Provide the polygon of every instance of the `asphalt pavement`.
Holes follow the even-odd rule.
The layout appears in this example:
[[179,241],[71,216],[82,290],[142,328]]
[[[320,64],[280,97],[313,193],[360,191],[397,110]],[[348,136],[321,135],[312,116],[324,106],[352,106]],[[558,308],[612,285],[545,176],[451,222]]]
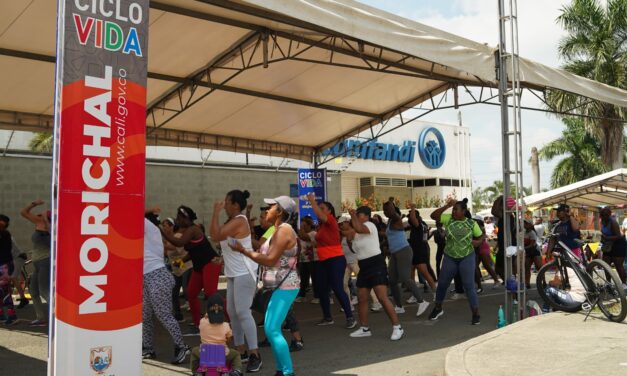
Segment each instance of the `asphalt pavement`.
[[[335,326],[316,327],[315,323],[321,319],[321,310],[317,304],[305,303],[295,303],[295,312],[300,324],[306,348],[302,351],[292,354],[297,375],[391,375],[443,375],[445,370],[445,357],[451,347],[495,330],[499,305],[503,303],[504,295],[503,287],[493,290],[491,281],[484,283],[484,291],[479,298],[482,321],[480,325],[470,326],[471,314],[466,299],[444,301],[444,314],[440,320],[433,322],[427,319],[431,307],[419,318],[415,317],[416,305],[405,305],[407,313],[399,315],[406,335],[400,341],[390,342],[391,326],[384,312],[371,313],[369,321],[374,336],[367,338],[349,338],[350,330],[344,328],[344,316],[337,303],[332,306]],[[0,327],[0,375],[45,375],[47,366],[47,328],[30,328],[27,323],[35,317],[32,304],[18,312],[21,321],[9,327]],[[143,362],[143,375],[189,375],[187,364],[176,366],[168,363],[174,352],[172,341],[160,325],[156,325],[156,343],[157,359]],[[261,348],[264,365],[259,375],[274,375],[274,362],[269,348]],[[191,346],[198,346],[199,336],[186,336],[185,341]],[[185,333],[190,330],[186,322],[180,325]],[[425,297],[432,302],[434,296],[428,292]],[[289,342],[291,338],[289,332],[284,332]],[[259,328],[259,335],[263,337],[263,329]],[[185,318],[191,319],[188,311]],[[410,295],[405,291],[404,299]]]

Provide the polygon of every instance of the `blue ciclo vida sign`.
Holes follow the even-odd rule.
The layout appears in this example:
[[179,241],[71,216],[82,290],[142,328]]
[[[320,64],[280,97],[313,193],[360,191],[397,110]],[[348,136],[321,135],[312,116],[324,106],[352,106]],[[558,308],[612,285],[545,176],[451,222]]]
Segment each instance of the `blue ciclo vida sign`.
[[407,140],[400,144],[381,143],[376,139],[365,141],[351,139],[342,141],[327,149],[322,152],[322,156],[343,157],[352,157],[356,158],[409,163],[413,163],[415,158],[416,148],[421,160],[429,169],[438,169],[443,165],[445,158],[446,151],[444,139],[440,131],[433,127],[430,127],[423,130],[419,135],[418,142]]
[[429,169],[438,169],[443,165],[446,154],[446,148],[443,136],[440,131],[433,127],[424,129],[419,135],[418,149],[421,160]]

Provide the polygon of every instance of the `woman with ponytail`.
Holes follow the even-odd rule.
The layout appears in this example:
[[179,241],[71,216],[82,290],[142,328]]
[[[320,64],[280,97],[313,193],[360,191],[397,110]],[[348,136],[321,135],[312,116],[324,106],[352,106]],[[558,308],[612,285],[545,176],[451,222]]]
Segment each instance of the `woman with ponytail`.
[[[484,235],[476,221],[472,220],[467,207],[468,199],[466,198],[460,201],[450,198],[444,206],[436,210],[431,214],[431,218],[437,222],[441,222],[446,227],[446,245],[444,251],[444,257],[437,288],[435,300],[435,306],[429,317],[430,320],[436,320],[443,314],[442,303],[446,295],[447,290],[452,280],[458,272],[461,276],[462,282],[469,301],[472,316],[471,325],[478,325],[480,321],[477,295],[474,283],[475,267],[475,258],[474,247],[478,247],[484,239]],[[452,207],[452,214],[443,213]]]
[[[215,241],[220,242],[224,264],[224,273],[227,279],[227,310],[230,316],[235,348],[242,354],[242,361],[247,363],[247,372],[258,372],[261,368],[262,364],[258,349],[257,332],[256,324],[252,315],[251,307],[256,288],[256,280],[258,265],[253,261],[242,254],[233,250],[233,245],[239,243],[244,249],[253,250],[251,234],[248,218],[242,213],[247,207],[247,200],[250,196],[249,191],[233,190],[227,193],[225,200],[215,203],[210,229],[210,236]],[[220,226],[220,212],[224,209],[228,219],[224,225]],[[250,357],[246,351],[246,343],[250,353]]]

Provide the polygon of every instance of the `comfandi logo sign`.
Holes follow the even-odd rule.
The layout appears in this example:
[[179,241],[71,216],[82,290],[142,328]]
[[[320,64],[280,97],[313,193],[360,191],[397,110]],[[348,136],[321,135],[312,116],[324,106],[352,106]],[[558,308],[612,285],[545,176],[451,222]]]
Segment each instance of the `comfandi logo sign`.
[[421,160],[429,169],[436,169],[441,167],[445,161],[446,151],[445,141],[440,131],[433,127],[431,127],[423,130],[419,136],[418,149]]

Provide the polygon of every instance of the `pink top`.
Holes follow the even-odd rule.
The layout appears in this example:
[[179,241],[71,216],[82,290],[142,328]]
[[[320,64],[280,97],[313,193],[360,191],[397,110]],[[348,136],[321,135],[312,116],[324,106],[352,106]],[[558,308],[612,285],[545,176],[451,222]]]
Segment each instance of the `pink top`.
[[[298,250],[298,242],[296,241],[294,246],[290,249],[285,250],[277,262],[274,267],[264,267],[262,278],[265,287],[274,288],[285,278],[279,289],[284,290],[300,289],[300,279],[297,269],[296,271]],[[278,228],[268,240],[260,247],[260,253],[267,255],[269,250],[271,240],[278,231]],[[289,224],[285,223],[280,225],[280,227],[287,226],[291,227]]]

